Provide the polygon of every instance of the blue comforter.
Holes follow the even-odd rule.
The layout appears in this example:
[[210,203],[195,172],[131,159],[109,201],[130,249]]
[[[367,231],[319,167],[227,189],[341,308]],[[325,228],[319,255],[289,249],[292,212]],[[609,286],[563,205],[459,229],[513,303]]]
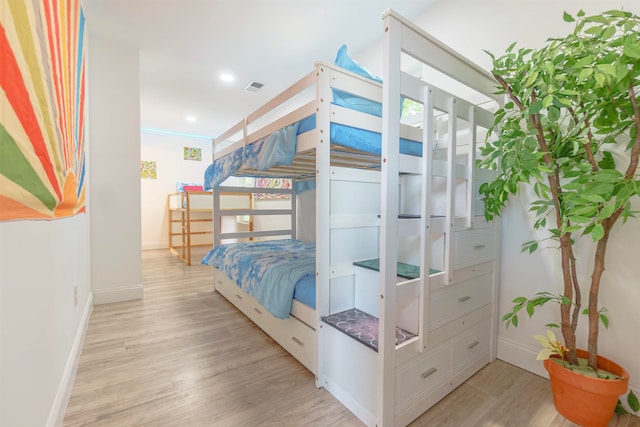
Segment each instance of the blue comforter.
[[211,250],[200,263],[215,267],[224,273],[247,293],[253,296],[274,316],[283,319],[288,317],[291,309],[295,285],[306,276],[315,275],[315,243],[290,239],[259,242],[232,243],[219,246]]

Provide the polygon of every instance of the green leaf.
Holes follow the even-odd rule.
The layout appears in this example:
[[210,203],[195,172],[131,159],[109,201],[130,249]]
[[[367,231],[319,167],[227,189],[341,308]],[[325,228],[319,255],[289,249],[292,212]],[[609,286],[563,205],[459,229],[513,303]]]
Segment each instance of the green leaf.
[[603,197],[596,194],[580,194],[580,197],[588,201],[596,203],[604,203],[605,199]]
[[563,20],[566,22],[574,22],[575,20],[570,14],[565,11],[563,15]]
[[511,322],[515,328],[516,327],[518,326],[518,319],[517,315],[514,315],[511,320]]
[[597,241],[601,240],[604,236],[605,233],[602,224],[597,224],[592,231],[591,234],[594,242]]
[[[607,169],[605,170],[614,169],[615,167],[615,163],[613,157],[611,153],[607,151],[603,151],[603,158],[599,163],[598,161],[598,166],[602,169]],[[616,180],[617,182],[617,177]]]
[[596,65],[596,68],[604,73],[609,75],[611,76],[615,76],[616,74],[616,67],[612,64],[600,64]]
[[526,86],[531,86],[536,80],[539,74],[539,70],[535,69],[533,72],[527,79],[525,83]]
[[531,317],[532,317],[534,313],[534,305],[530,302],[529,302],[526,307],[526,310],[530,318]]
[[591,77],[593,73],[593,69],[591,68],[583,68],[580,72],[578,77],[578,81],[582,82],[582,81],[586,80],[590,77]]
[[557,324],[553,323],[548,323],[550,324],[546,324],[545,327],[550,328],[557,328],[561,327]]
[[601,37],[602,37],[603,40],[607,40],[608,39],[615,34],[616,31],[614,26],[609,26],[604,32]]
[[609,321],[606,315],[602,314],[599,315],[600,319],[605,327],[607,330],[609,326]]
[[605,196],[609,196],[613,193],[615,189],[614,185],[608,182],[604,182],[596,185],[592,187],[589,191],[599,195]]
[[628,412],[622,405],[621,401],[618,398],[617,404],[615,409],[615,413],[621,415],[627,415],[628,413]]
[[613,204],[608,204],[603,207],[598,216],[598,218],[600,221],[610,217],[613,213],[617,207]]
[[538,99],[529,107],[529,114],[532,115],[539,113],[542,110],[543,106],[542,101]]
[[634,412],[638,412],[640,409],[640,402],[639,402],[637,397],[634,393],[633,390],[630,390],[627,399],[629,406]]
[[589,223],[593,220],[591,218],[579,216],[575,215],[577,216],[569,216],[568,219],[573,223]]
[[635,36],[626,36],[624,44],[624,55],[628,56],[635,59],[640,59],[640,44]]

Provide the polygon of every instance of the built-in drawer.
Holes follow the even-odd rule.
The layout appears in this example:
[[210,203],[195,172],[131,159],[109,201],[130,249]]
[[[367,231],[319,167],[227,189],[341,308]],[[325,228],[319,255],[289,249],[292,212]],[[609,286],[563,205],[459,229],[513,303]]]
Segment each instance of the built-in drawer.
[[453,285],[446,286],[430,293],[429,300],[429,331],[436,329],[485,305],[490,303],[491,299],[491,294],[493,271]]
[[245,295],[246,312],[245,313],[251,320],[259,326],[266,332],[271,335],[274,327],[274,324],[277,319],[268,312],[268,310],[258,303],[258,302],[253,296]]
[[316,371],[316,363],[315,359],[316,349],[316,331],[300,321],[292,317],[285,319],[281,319],[273,318],[275,328],[274,337],[278,343],[315,374]]
[[480,356],[490,351],[490,338],[491,334],[490,319],[487,319],[477,324],[467,331],[452,339],[453,357],[453,372],[458,372],[468,365],[472,363]]
[[396,378],[396,390],[397,412],[402,412],[404,409],[420,399],[441,385],[449,381],[451,373],[451,350],[450,343],[448,342],[433,349],[398,367]]
[[239,309],[243,312],[246,312],[247,305],[246,304],[246,294],[232,281],[223,273],[216,269],[215,268],[214,279],[214,285],[216,290]]
[[470,230],[458,231],[454,233],[454,242],[453,269],[456,270],[496,259],[496,241],[494,228],[480,228]]

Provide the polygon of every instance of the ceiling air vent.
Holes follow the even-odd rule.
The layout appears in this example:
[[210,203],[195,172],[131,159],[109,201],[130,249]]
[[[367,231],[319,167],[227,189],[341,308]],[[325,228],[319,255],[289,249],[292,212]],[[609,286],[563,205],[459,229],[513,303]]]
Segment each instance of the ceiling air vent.
[[253,81],[248,84],[248,85],[244,87],[244,90],[250,92],[256,92],[261,89],[264,85],[264,84],[257,82]]

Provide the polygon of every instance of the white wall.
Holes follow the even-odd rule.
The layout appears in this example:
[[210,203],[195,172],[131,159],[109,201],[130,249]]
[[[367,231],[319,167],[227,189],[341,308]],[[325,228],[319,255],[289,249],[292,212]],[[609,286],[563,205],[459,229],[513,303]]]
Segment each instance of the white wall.
[[[589,14],[622,7],[639,15],[640,5],[633,1],[601,1],[597,2],[509,0],[479,2],[472,0],[451,0],[438,3],[423,16],[415,20],[421,27],[488,70],[491,64],[483,49],[499,54],[516,39],[521,47],[540,47],[548,37],[565,35],[574,27],[561,19],[564,10],[574,15],[581,8]],[[600,353],[622,364],[630,372],[632,388],[640,390],[640,342],[636,329],[640,323],[640,288],[638,281],[640,265],[637,261],[637,242],[640,237],[640,219],[633,219],[622,228],[619,224],[613,229],[600,301],[607,308],[611,324],[609,330],[601,330],[599,344]],[[559,267],[555,250],[546,248],[533,255],[520,254],[520,244],[531,239],[531,219],[522,200],[514,200],[504,213],[502,221],[502,237],[500,315],[508,311],[514,298],[521,295],[530,296],[540,290],[560,289],[558,275]],[[559,321],[558,307],[549,307],[532,319],[523,318],[517,329],[500,326],[498,356],[503,360],[544,375],[544,368],[534,359],[540,347],[531,336],[544,332],[546,323]],[[586,349],[586,322],[582,321],[578,344]],[[586,265],[579,273],[585,282],[590,277],[590,266]],[[591,250],[582,250],[578,260],[591,256]],[[367,52],[372,63],[378,61],[371,53]]]
[[[204,181],[204,173],[212,158],[212,143],[210,139],[198,138],[180,135],[143,131],[141,135],[141,142],[140,159],[147,161],[157,161],[157,179],[141,179],[142,245],[142,249],[168,248],[167,194],[176,192],[176,182],[192,182],[202,185]],[[202,161],[184,160],[184,147],[202,148]]]
[[90,151],[89,158],[91,173],[89,184],[91,262],[91,280],[94,300],[97,304],[143,297],[141,270],[140,178],[140,149],[139,72],[138,53],[136,49],[103,38],[89,30],[88,70],[89,92],[88,102]]
[[[89,220],[85,213],[73,217],[51,221],[20,221],[0,223],[0,426],[38,426],[53,425],[64,413],[68,391],[74,379],[76,358],[79,352],[91,309],[88,236]],[[78,301],[74,306],[74,288],[78,286]]]

